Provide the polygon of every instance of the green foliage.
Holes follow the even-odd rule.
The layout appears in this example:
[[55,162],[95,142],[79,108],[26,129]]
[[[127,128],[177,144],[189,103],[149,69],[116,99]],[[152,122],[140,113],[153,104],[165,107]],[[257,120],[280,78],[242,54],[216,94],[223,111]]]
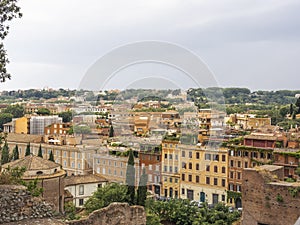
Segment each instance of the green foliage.
[[295,171],[295,172],[299,177],[300,175],[300,167],[299,165]]
[[129,198],[127,192],[127,188],[125,185],[121,185],[116,183],[110,183],[112,184],[108,184],[103,187],[97,189],[97,191],[93,193],[92,197],[91,197],[86,201],[85,206],[86,209],[88,213],[92,213],[91,212],[101,208],[105,207],[114,202],[128,202]]
[[[187,225],[210,224],[216,224],[229,225],[236,221],[240,218],[240,213],[236,211],[232,213],[230,212],[228,207],[221,203],[217,204],[213,209],[209,209],[206,203],[203,203],[202,207],[198,208],[197,204],[189,201],[189,200],[176,199],[172,199],[168,201],[155,201],[152,199],[147,199],[146,205],[146,209],[149,220],[149,224],[156,224],[151,221],[155,220],[157,223],[158,217],[161,222],[169,222],[180,225]],[[148,225],[148,219],[147,222]]]
[[53,162],[55,162],[53,152],[51,149],[49,156],[49,159],[47,159]]
[[43,157],[43,156],[41,144],[40,144],[38,152],[38,157],[44,158]]
[[23,117],[25,112],[25,108],[21,105],[17,104],[15,105],[9,105],[5,110],[4,108],[3,113],[8,113],[13,115],[13,118],[18,118]]
[[112,125],[111,124],[109,131],[109,137],[114,137],[114,129]]
[[13,150],[12,157],[12,161],[20,159],[19,158],[19,153],[18,146],[17,144]]
[[32,196],[36,197],[40,196],[43,192],[43,188],[39,187],[38,181],[40,180],[36,179],[33,179],[35,180],[27,181],[21,181],[20,183],[25,186],[26,186],[28,191],[30,192]]
[[126,179],[126,183],[128,188],[127,192],[129,196],[129,203],[132,205],[136,204],[135,203],[135,174],[134,161],[134,157],[133,152],[134,151],[130,150],[127,164]]
[[65,218],[68,220],[76,220],[80,219],[80,216],[78,215],[76,215],[76,208],[73,202],[71,201],[68,202],[64,204]]
[[76,134],[90,134],[91,132],[91,128],[88,126],[83,124],[81,125],[75,125],[72,127],[72,131],[69,132],[74,132]]
[[12,168],[8,167],[8,169],[4,170],[0,173],[0,184],[3,185],[16,185],[21,184],[22,181],[21,178],[23,175],[26,169],[24,167],[20,168],[18,167]]
[[28,143],[26,148],[25,155],[26,156],[30,155],[31,154],[30,149],[30,143]]
[[58,114],[60,118],[61,116],[62,120],[64,123],[71,122],[72,118],[72,112],[70,111],[66,111],[62,112]]
[[242,197],[241,192],[229,191],[227,191],[227,199],[231,199],[231,198],[235,200],[238,198],[241,198]]
[[283,201],[283,197],[279,194],[277,194],[276,199],[279,203],[282,203]]
[[5,164],[9,162],[9,157],[10,159],[9,154],[9,148],[6,140],[3,147],[2,146],[1,161],[1,165]]
[[294,187],[296,188],[290,187],[288,190],[290,194],[293,198],[297,197],[300,190],[300,187]]
[[142,174],[140,178],[139,186],[137,192],[137,205],[145,206],[145,202],[147,197],[147,188],[148,174],[147,176],[146,171],[144,167],[142,173]]
[[[7,123],[12,121],[13,115],[10,113],[1,113],[0,116],[0,129],[3,130],[3,124]],[[0,75],[1,76],[1,73]],[[0,78],[1,80],[1,77]]]
[[38,115],[50,115],[50,110],[46,108],[39,108],[37,112]]
[[7,23],[8,22],[15,18],[23,16],[20,12],[20,7],[16,5],[17,1],[18,0],[6,0],[0,2],[0,37],[1,41],[0,46],[0,82],[5,82],[6,80],[11,78],[11,75],[7,72],[7,68],[6,68],[9,61],[7,57],[6,51],[4,47],[3,41],[8,34],[9,31],[9,27]]

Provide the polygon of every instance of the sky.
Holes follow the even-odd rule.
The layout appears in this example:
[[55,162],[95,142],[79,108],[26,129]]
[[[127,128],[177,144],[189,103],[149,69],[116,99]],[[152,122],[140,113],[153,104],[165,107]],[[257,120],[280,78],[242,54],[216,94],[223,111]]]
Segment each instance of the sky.
[[[11,80],[0,84],[0,90],[11,90],[48,87],[77,89],[80,85],[81,81],[91,66],[102,57],[114,49],[131,43],[152,40],[170,43],[180,46],[196,54],[211,71],[218,85],[222,87],[245,87],[256,90],[300,89],[300,12],[300,0],[152,0],[88,0],[84,1],[74,0],[19,0],[23,15],[22,19],[15,19],[10,25],[10,32],[4,43],[10,60],[8,69],[12,76]],[[186,88],[194,86],[182,76],[182,72],[166,65],[155,65],[146,63],[141,65],[130,65],[123,69],[115,72],[114,80],[107,83],[105,89],[135,87],[179,87]],[[164,73],[164,77],[159,82],[156,77]],[[144,77],[155,77],[152,81]],[[175,77],[175,83],[170,79]],[[129,80],[130,75],[135,78]],[[107,76],[102,73],[98,76]]]

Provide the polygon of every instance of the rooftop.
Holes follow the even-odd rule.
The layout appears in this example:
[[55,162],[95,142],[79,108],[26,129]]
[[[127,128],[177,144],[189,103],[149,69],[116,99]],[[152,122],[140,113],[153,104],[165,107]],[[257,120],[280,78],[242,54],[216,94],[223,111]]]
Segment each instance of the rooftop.
[[99,175],[90,174],[88,175],[83,175],[73,176],[69,176],[65,177],[64,182],[65,182],[65,186],[68,186],[80,184],[96,183],[103,182],[107,182],[107,179]]

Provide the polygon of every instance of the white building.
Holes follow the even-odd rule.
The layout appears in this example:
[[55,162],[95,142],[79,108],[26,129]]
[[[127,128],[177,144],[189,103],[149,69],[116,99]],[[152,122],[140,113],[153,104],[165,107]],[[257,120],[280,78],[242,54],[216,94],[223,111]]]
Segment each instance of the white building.
[[30,134],[44,135],[44,128],[54,123],[62,123],[62,118],[57,115],[54,115],[50,116],[31,116],[30,121]]

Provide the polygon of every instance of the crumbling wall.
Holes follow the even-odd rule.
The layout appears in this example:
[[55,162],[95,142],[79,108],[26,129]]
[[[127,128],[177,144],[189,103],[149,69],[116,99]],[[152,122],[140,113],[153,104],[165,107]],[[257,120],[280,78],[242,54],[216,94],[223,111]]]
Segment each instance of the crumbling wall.
[[0,185],[0,223],[14,222],[19,221],[26,219],[37,218],[45,218],[53,216],[53,206],[50,204],[44,201],[40,198],[32,197],[24,186],[8,185]]

